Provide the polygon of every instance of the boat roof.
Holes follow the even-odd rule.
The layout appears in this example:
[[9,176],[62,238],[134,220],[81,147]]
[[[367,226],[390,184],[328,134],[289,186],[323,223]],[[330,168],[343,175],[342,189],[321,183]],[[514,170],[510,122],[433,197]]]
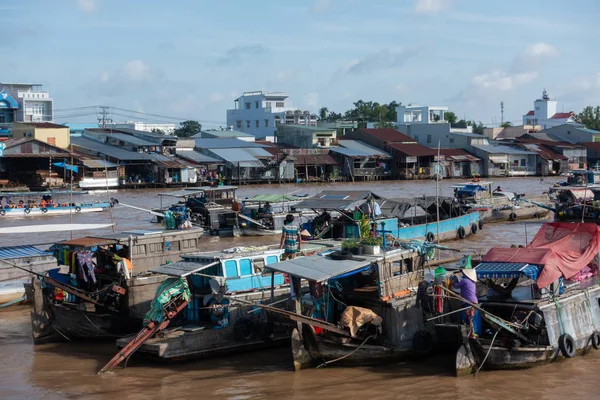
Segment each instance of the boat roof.
[[91,237],[82,237],[80,238],[72,239],[56,243],[59,245],[69,246],[84,247],[90,247],[101,246],[105,245],[116,244],[118,240],[112,239],[101,238]]
[[273,203],[288,202],[295,201],[293,202],[301,201],[296,197],[287,195],[273,194],[259,194],[249,198],[240,200],[247,203],[258,202],[268,202]]
[[332,210],[349,210],[368,202],[371,198],[379,200],[384,198],[369,191],[362,191],[358,190],[352,191],[345,191],[327,190],[321,192],[313,197],[306,199],[295,205],[295,209],[309,209]]
[[157,194],[160,196],[180,197],[184,197],[191,196],[201,194],[207,192],[214,192],[221,191],[234,190],[238,188],[235,186],[217,186],[215,187],[192,188],[188,188],[170,192],[162,193]]
[[466,186],[475,185],[486,186],[491,185],[494,183],[491,181],[482,181],[478,182],[471,182],[455,184],[449,187],[454,188],[462,188]]
[[150,272],[168,275],[172,276],[183,277],[199,272],[212,266],[217,265],[219,261],[204,262],[184,261],[175,261],[177,262],[162,265],[156,268],[150,270]]
[[48,252],[31,245],[23,245],[21,246],[10,246],[0,247],[0,259],[5,260],[15,259],[19,258],[28,257],[42,257],[51,256],[53,252]]
[[236,258],[257,256],[264,255],[279,255],[284,251],[276,246],[272,246],[270,247],[239,247],[228,249],[221,251],[215,251],[199,252],[187,254],[181,256],[184,260],[191,261],[198,261],[210,259],[218,260]]
[[8,197],[12,196],[19,197],[39,197],[47,195],[53,196],[56,195],[81,195],[88,194],[88,191],[79,191],[81,190],[73,191],[64,190],[60,191],[48,191],[26,192],[0,192],[0,197]]
[[332,250],[325,251],[315,255],[292,259],[269,265],[268,268],[275,271],[280,272],[300,278],[318,282],[322,282],[340,275],[366,267],[375,262],[381,261],[386,257],[390,257],[408,253],[412,253],[412,250],[400,249],[395,249],[379,255],[364,255],[347,260],[334,260],[328,257]]

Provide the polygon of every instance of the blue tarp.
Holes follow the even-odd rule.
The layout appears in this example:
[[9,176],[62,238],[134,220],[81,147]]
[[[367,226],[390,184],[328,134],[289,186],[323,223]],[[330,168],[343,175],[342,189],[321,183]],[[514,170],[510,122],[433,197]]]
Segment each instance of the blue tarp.
[[502,262],[495,263],[485,262],[480,264],[475,268],[478,278],[489,278],[493,279],[502,278],[519,278],[522,274],[533,280],[537,280],[541,269],[536,265],[524,263],[500,263]]
[[457,193],[459,197],[470,196],[475,196],[477,192],[481,191],[485,191],[488,189],[480,185],[467,185],[460,189],[459,189],[458,193]]
[[62,161],[62,162],[53,163],[53,165],[59,167],[64,168],[68,170],[70,170],[76,173],[78,173],[78,166],[67,164],[66,161]]

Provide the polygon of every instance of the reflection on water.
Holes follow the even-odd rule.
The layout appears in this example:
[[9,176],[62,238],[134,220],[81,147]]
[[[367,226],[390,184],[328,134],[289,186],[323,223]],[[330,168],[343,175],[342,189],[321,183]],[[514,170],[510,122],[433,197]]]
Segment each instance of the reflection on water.
[[[482,372],[475,378],[453,378],[453,359],[446,357],[374,367],[347,368],[335,366],[293,373],[290,349],[285,347],[264,351],[185,363],[163,364],[134,359],[123,369],[101,376],[95,374],[114,353],[114,343],[71,343],[35,346],[31,342],[28,307],[0,312],[0,346],[2,357],[0,365],[0,391],[2,398],[33,398],[56,399],[72,398],[101,399],[125,398],[130,399],[184,399],[201,397],[215,399],[296,399],[315,398],[332,399],[361,398],[394,399],[398,398],[475,399],[485,398],[491,400],[511,398],[532,399],[597,398],[596,376],[600,368],[600,351],[569,360],[529,370]],[[238,191],[241,197],[264,193],[288,193],[296,191],[312,195],[323,189],[347,188],[372,190],[386,197],[409,197],[435,193],[434,183],[430,181],[410,182],[387,181],[366,184],[306,185],[272,185],[243,187]],[[524,244],[526,236],[531,240],[542,221],[486,225],[483,230],[468,240],[451,242],[450,246],[474,253],[481,253],[491,246],[517,244]],[[118,206],[112,211],[118,230],[158,227],[149,223],[150,214]],[[149,208],[159,206],[158,191],[121,191],[112,195],[124,203]],[[537,179],[497,179],[503,190],[539,194],[551,184]],[[224,238],[204,237],[202,242],[207,250],[250,244],[275,243],[279,238]],[[60,234],[52,237],[41,235],[18,235],[5,239],[6,244],[40,243],[68,237]],[[7,225],[68,222],[68,216],[36,219],[4,220]],[[73,222],[107,222],[110,213],[98,213],[93,215],[74,215]],[[442,181],[442,193],[450,196],[452,181]],[[89,196],[104,199],[106,192]]]

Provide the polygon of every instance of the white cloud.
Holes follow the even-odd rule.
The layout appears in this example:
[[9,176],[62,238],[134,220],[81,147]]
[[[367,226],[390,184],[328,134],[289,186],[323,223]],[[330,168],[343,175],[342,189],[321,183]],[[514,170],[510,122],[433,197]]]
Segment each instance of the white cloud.
[[394,89],[396,93],[401,94],[407,93],[409,90],[408,86],[406,84],[402,83],[396,85]]
[[153,80],[154,75],[149,66],[141,60],[135,60],[127,62],[123,67],[122,71],[126,79],[133,82],[145,82]]
[[421,51],[420,47],[403,48],[399,51],[391,51],[387,49],[384,49],[376,53],[369,54],[362,59],[354,59],[349,62],[342,68],[342,72],[350,74],[366,74],[371,73],[377,70],[396,68],[403,66],[409,59],[414,57]]
[[524,54],[528,54],[533,57],[548,56],[555,56],[559,54],[556,48],[549,44],[541,42],[531,45],[526,47]]
[[331,9],[333,4],[333,0],[316,0],[314,4],[309,8],[309,12],[315,14],[328,12]]
[[597,75],[596,80],[596,85],[599,89],[600,87],[600,71]]
[[86,13],[91,13],[96,11],[98,7],[97,6],[97,1],[95,0],[76,0],[76,2],[81,11],[85,12]]
[[148,64],[141,60],[133,60],[127,62],[117,69],[110,71],[108,70],[102,71],[99,77],[99,90],[101,94],[108,96],[116,96],[128,91],[134,91],[145,88],[145,87],[159,82],[164,79],[164,75],[161,71],[152,69]]
[[450,8],[452,4],[452,0],[417,0],[414,7],[414,12],[417,14],[436,14],[442,11],[446,10]]
[[303,104],[304,108],[315,110],[317,109],[319,105],[319,101],[320,97],[319,93],[313,92],[312,92],[305,95],[304,98]]
[[538,72],[529,72],[513,74],[510,74],[500,70],[497,70],[490,73],[478,75],[472,79],[472,83],[476,89],[495,90],[505,92],[513,90],[522,85],[534,80],[539,76]]

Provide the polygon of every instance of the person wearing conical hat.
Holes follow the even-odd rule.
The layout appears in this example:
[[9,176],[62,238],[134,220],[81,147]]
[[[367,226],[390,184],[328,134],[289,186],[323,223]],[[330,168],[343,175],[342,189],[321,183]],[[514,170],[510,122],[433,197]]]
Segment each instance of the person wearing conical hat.
[[[460,290],[460,294],[462,298],[472,304],[477,304],[478,302],[476,291],[477,274],[473,268],[470,268],[470,261],[469,263],[469,268],[462,269],[463,278],[459,280],[456,276],[453,276],[452,283],[453,288]],[[470,337],[476,337],[474,328],[473,319],[475,316],[476,309],[465,302],[464,306],[469,307],[465,312],[467,321],[470,327]]]

